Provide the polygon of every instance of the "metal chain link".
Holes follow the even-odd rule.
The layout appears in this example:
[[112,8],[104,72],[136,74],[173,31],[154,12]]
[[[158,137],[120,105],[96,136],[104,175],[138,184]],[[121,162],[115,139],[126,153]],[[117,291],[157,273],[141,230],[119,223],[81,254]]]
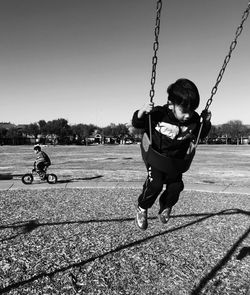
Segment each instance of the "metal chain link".
[[[230,46],[229,51],[224,60],[222,67],[216,80],[216,82],[214,86],[211,91],[211,95],[206,104],[205,110],[208,110],[213,100],[213,98],[216,93],[218,89],[219,84],[221,81],[227,66],[231,58],[232,53],[233,51],[236,47],[238,40],[238,39],[242,32],[243,28],[243,26],[249,15],[250,7],[250,2],[249,0],[247,9],[243,13],[241,22],[236,31],[234,40],[231,42]],[[152,102],[155,94],[154,85],[155,87],[156,77],[156,68],[158,59],[157,56],[157,52],[159,48],[159,41],[158,41],[160,30],[160,20],[162,5],[162,0],[158,0],[157,2],[157,6],[156,11],[157,9],[155,28],[154,34],[155,36],[155,40],[153,44],[154,56],[153,54],[152,63],[151,85],[150,94],[150,102]]]
[[153,102],[153,99],[155,92],[154,88],[156,79],[156,68],[158,59],[157,56],[157,52],[159,48],[159,44],[158,40],[160,31],[160,20],[162,5],[162,0],[158,0],[157,3],[156,12],[157,10],[156,19],[155,28],[154,32],[155,40],[153,44],[154,56],[153,54],[152,63],[152,68],[151,83],[150,98],[150,102]]
[[[230,46],[229,51],[225,58],[221,69],[217,78],[214,86],[211,91],[211,95],[206,104],[205,110],[208,110],[218,89],[219,84],[221,81],[227,66],[230,60],[233,51],[236,47],[238,39],[242,32],[243,26],[249,15],[250,7],[250,2],[249,0],[247,9],[243,13],[240,25],[238,26],[236,31],[234,40],[231,42]],[[157,5],[156,12],[157,10],[155,28],[154,32],[155,38],[153,45],[154,54],[152,60],[152,68],[151,81],[150,98],[150,102],[153,102],[155,92],[154,88],[156,80],[156,68],[158,59],[157,56],[157,52],[159,48],[159,41],[158,41],[160,30],[160,20],[162,5],[162,0],[158,0]],[[151,121],[150,115],[149,118],[150,141],[152,140]],[[195,146],[196,147],[198,143],[200,136],[201,130],[203,125],[202,121],[201,125]]]
[[208,110],[213,100],[213,97],[216,93],[218,89],[218,86],[222,79],[223,75],[230,60],[231,56],[231,55],[237,44],[238,38],[242,32],[244,23],[247,19],[249,15],[250,6],[250,2],[249,1],[247,9],[244,11],[240,25],[238,26],[235,34],[235,38],[231,43],[230,47],[229,52],[226,56],[224,60],[223,65],[220,71],[215,84],[211,91],[211,95],[206,104],[205,110]]
[[[155,92],[154,88],[156,80],[156,68],[158,59],[157,56],[157,52],[159,48],[159,41],[158,41],[160,30],[160,20],[162,5],[162,0],[158,0],[157,2],[156,13],[156,18],[154,34],[155,38],[153,45],[154,54],[152,60],[152,66],[151,83],[151,87],[149,95],[150,95],[150,101],[152,104],[154,96]],[[151,120],[151,116],[150,113],[148,118],[149,120],[149,134],[150,144],[152,144],[152,131]]]

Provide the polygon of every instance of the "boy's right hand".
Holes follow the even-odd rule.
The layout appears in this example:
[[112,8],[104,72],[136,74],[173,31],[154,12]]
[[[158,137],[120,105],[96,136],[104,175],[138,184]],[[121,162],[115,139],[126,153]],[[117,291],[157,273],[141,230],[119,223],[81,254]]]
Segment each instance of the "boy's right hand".
[[149,113],[153,110],[154,104],[153,102],[149,102],[149,103],[144,104],[142,108],[138,111],[138,118],[141,118],[144,114],[148,114]]
[[210,122],[211,118],[212,114],[211,116],[211,111],[205,109],[205,111],[204,109],[201,113],[201,115],[200,115],[204,122]]

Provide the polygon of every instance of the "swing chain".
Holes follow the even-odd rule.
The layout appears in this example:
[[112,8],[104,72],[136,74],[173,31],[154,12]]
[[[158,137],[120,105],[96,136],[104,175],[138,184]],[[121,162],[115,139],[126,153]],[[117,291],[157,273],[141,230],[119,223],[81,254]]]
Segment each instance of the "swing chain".
[[[242,32],[244,23],[247,19],[249,15],[250,7],[250,2],[249,0],[247,9],[244,12],[242,16],[242,19],[240,24],[237,28],[235,35],[235,39],[231,42],[229,52],[226,56],[224,60],[223,65],[220,71],[218,76],[214,87],[212,88],[211,95],[207,102],[204,110],[206,110],[207,111],[211,104],[213,100],[213,96],[216,94],[218,87],[218,86],[221,81],[227,65],[228,64],[231,57],[231,55],[237,44],[238,38]],[[195,144],[195,148],[196,148],[199,142],[200,137],[202,128],[203,128],[203,119],[202,117],[201,123],[198,134]]]
[[237,44],[238,38],[242,32],[244,23],[247,19],[249,15],[250,5],[250,1],[249,1],[247,9],[244,11],[240,25],[238,26],[235,34],[235,38],[231,43],[230,47],[229,52],[226,56],[224,60],[223,65],[220,71],[218,76],[214,87],[212,88],[211,95],[206,104],[205,110],[208,110],[213,100],[213,96],[216,94],[218,87],[218,86],[222,79],[223,75],[230,60],[231,56],[231,55]]
[[150,99],[150,103],[151,101],[152,103],[155,92],[154,87],[156,79],[156,68],[158,59],[157,56],[157,52],[159,48],[159,44],[158,39],[160,31],[160,18],[162,6],[162,0],[158,0],[157,3],[156,11],[157,11],[156,17],[155,30],[154,29],[155,40],[153,44],[154,56],[153,54],[152,63],[152,69],[151,82]]

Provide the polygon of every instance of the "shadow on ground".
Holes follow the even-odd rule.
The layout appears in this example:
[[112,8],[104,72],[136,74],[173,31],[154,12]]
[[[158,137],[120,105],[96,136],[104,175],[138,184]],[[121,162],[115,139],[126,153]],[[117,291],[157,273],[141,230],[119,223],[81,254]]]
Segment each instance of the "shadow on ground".
[[10,173],[0,173],[0,180],[8,180],[13,179],[13,175]]
[[96,175],[98,176],[88,177],[76,177],[68,179],[57,180],[57,183],[67,183],[80,181],[85,180],[91,180],[101,178],[104,176],[102,175]]
[[[60,272],[66,271],[72,268],[80,268],[84,265],[98,259],[102,259],[109,255],[111,255],[128,248],[134,247],[147,242],[157,237],[165,235],[188,227],[202,222],[212,217],[217,216],[241,214],[250,216],[250,211],[246,211],[239,209],[227,209],[216,213],[184,214],[171,216],[171,218],[182,218],[197,217],[196,220],[169,229],[135,241],[127,244],[120,245],[112,249],[101,254],[95,255],[85,260],[75,263],[70,264],[64,267],[58,268],[50,272],[44,272],[29,278],[29,279],[13,283],[5,288],[0,289],[0,292],[8,292],[45,277],[51,277]],[[0,230],[2,229],[11,228],[15,230],[21,229],[21,231],[17,234],[1,240],[1,242],[13,239],[22,234],[28,233],[42,226],[52,226],[73,224],[92,223],[119,222],[130,222],[134,221],[134,218],[115,218],[113,219],[95,219],[75,221],[53,222],[40,223],[36,220],[25,221],[7,225],[0,225]],[[210,281],[215,278],[217,273],[223,268],[245,239],[246,239],[250,232],[250,226],[238,239],[226,253],[222,259],[215,265],[211,267],[211,271],[200,279],[199,283],[194,287],[190,294],[193,295],[201,294],[201,292]],[[249,255],[250,249],[249,247],[243,247],[239,252],[236,258],[240,260]],[[154,219],[157,217],[152,217],[149,219]]]
[[[95,175],[97,176],[83,177],[74,177],[66,179],[61,179],[57,180],[57,183],[64,183],[75,182],[85,180],[91,180],[100,178],[105,177],[102,175]],[[20,179],[23,175],[24,174],[15,174],[7,173],[4,173],[0,174],[0,180],[10,180],[14,178]]]

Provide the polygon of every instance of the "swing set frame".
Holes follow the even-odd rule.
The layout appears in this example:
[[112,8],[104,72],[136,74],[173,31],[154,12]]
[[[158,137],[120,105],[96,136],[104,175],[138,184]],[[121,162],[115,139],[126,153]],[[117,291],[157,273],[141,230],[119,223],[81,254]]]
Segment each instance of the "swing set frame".
[[[192,144],[189,152],[184,159],[179,159],[165,156],[154,150],[152,146],[152,129],[151,116],[149,112],[149,135],[145,132],[142,137],[141,146],[141,152],[143,160],[145,163],[146,167],[150,166],[155,167],[159,170],[165,173],[171,174],[172,176],[184,173],[190,168],[193,159],[199,142],[201,133],[203,126],[203,119],[201,118],[200,126],[196,142]],[[205,109],[203,109],[207,112],[213,100],[213,98],[217,91],[227,66],[231,58],[232,53],[236,47],[238,39],[242,32],[244,24],[247,19],[249,15],[250,7],[250,1],[249,1],[246,9],[243,13],[240,24],[236,29],[235,36],[233,40],[230,45],[228,53],[224,59],[223,64],[221,68],[217,77],[216,82],[211,91],[210,96],[206,103]],[[154,53],[152,59],[151,87],[149,95],[150,97],[150,102],[152,102],[155,94],[156,70],[158,59],[157,54],[159,46],[160,21],[162,6],[162,0],[157,0],[156,11],[156,20],[155,24],[154,35],[155,39],[153,45],[153,49]]]

